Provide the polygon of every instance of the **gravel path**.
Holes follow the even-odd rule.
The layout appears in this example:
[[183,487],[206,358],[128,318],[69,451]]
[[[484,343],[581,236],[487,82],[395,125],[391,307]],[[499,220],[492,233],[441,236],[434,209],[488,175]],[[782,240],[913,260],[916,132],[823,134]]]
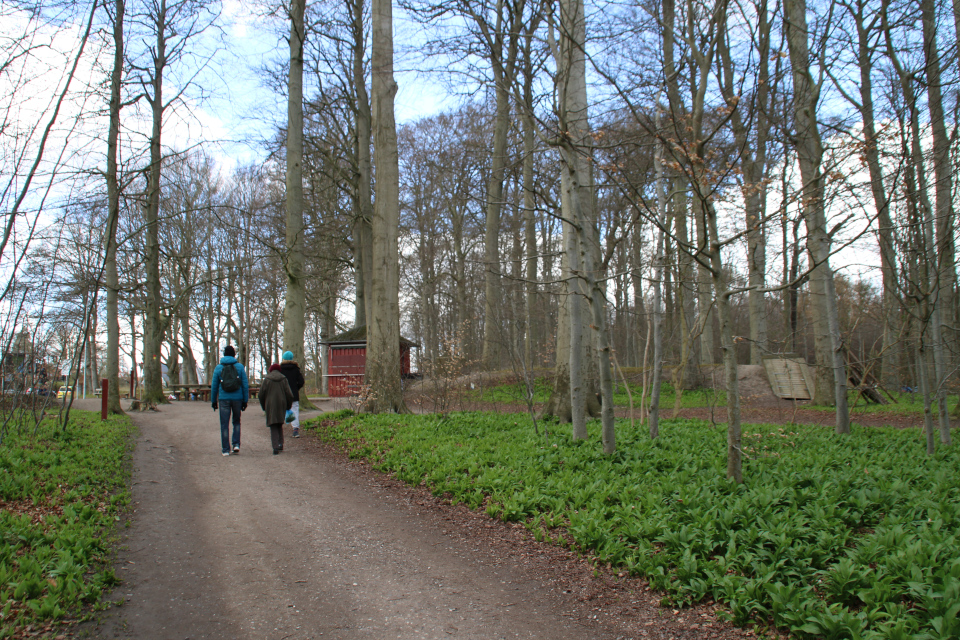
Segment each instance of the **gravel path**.
[[[372,639],[497,638],[608,639],[629,638],[616,616],[606,624],[592,620],[572,589],[564,589],[524,562],[506,562],[496,552],[472,539],[467,530],[455,530],[431,508],[372,473],[355,473],[350,464],[319,446],[312,437],[286,438],[286,451],[273,457],[261,409],[253,403],[243,415],[242,454],[223,458],[220,451],[218,417],[205,402],[174,402],[157,412],[131,413],[139,431],[134,459],[133,508],[127,527],[122,528],[117,563],[122,583],[110,597],[123,602],[79,629],[79,637],[191,640],[202,638],[257,639]],[[650,636],[680,637],[676,630]],[[93,408],[93,401],[75,403],[82,408]]]

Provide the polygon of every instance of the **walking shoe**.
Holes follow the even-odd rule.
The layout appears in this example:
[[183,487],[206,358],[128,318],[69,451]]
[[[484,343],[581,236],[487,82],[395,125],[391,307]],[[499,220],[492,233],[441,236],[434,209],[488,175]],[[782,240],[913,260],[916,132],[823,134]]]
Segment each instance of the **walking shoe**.
[[230,452],[223,452],[222,455],[226,457],[229,456],[230,456]]
[[295,438],[301,437],[299,435],[299,428],[295,428],[294,430],[293,428],[293,432],[292,436]]
[[280,449],[273,449],[273,455],[278,455],[280,453]]
[[240,453],[240,449],[239,445],[234,445],[233,450],[233,451],[235,454],[239,454]]

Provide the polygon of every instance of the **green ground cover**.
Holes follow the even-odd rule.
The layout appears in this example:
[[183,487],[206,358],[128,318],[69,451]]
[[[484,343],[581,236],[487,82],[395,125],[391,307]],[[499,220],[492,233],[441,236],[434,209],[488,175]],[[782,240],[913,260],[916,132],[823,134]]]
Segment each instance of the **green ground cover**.
[[574,443],[567,435],[552,434],[549,444],[534,435],[530,422],[517,416],[483,413],[436,416],[348,416],[309,423],[323,436],[411,484],[425,483],[436,493],[509,521],[523,521],[538,539],[548,538],[645,577],[677,604],[711,598],[725,605],[734,623],[772,625],[802,638],[957,638],[960,633],[960,545],[957,538],[960,527],[960,447],[955,445],[927,458],[919,431],[857,428],[847,438],[817,427],[745,426],[744,485],[725,480],[725,431],[697,421],[663,421],[659,440],[651,442],[641,430],[630,434],[629,422],[618,423],[618,453],[608,457],[601,454],[597,423],[591,423],[591,441]]
[[[511,404],[526,404],[526,386],[521,382],[507,382],[472,391],[473,398],[483,402]],[[716,406],[726,407],[726,391],[715,391],[711,389],[685,390],[681,396],[681,408],[694,408]],[[548,400],[552,391],[552,380],[547,377],[540,377],[535,380],[534,391],[534,403],[542,403]],[[665,382],[661,387],[660,407],[664,410],[673,409],[676,397],[674,386]],[[629,406],[630,398],[622,382],[614,387],[614,406]],[[642,392],[642,385],[631,383],[630,390],[635,408],[639,406]],[[646,401],[649,401],[649,389]]]
[[[856,391],[850,391],[848,401],[852,410],[859,414],[890,414],[923,416],[923,397],[918,393],[895,393],[896,402],[884,405],[869,404],[861,397],[858,401]],[[473,399],[485,402],[509,404],[524,404],[526,400],[526,386],[521,382],[506,382],[471,391]],[[703,388],[684,391],[681,396],[680,408],[726,407],[726,392],[722,390],[716,391],[712,389]],[[534,402],[543,403],[549,399],[552,389],[552,380],[548,377],[538,377],[535,383]],[[675,404],[676,392],[672,384],[664,382],[661,387],[660,411],[671,411]],[[621,381],[615,386],[614,405],[625,407],[629,405],[629,397]],[[635,407],[639,406],[643,386],[632,382],[638,376],[630,375],[631,382],[630,389]],[[825,405],[802,404],[803,408],[817,409],[832,412],[836,408]],[[958,396],[952,395],[946,399],[951,413],[958,404]],[[646,399],[649,403],[649,391]]]
[[128,446],[131,423],[128,418],[114,417],[102,423],[98,414],[73,410],[68,430],[59,433],[50,420],[44,421],[38,430],[9,428],[0,449],[0,638],[11,637],[28,627],[54,635],[57,624],[65,618],[77,616],[84,607],[97,602],[105,588],[117,583],[115,574],[106,561],[110,537],[103,536],[118,520],[120,511],[130,500],[127,484],[129,475]]
[[[919,393],[899,393],[893,394],[897,401],[884,405],[866,403],[862,397],[858,400],[856,391],[851,391],[848,395],[848,403],[852,411],[865,414],[886,413],[900,415],[908,415],[923,416],[923,399]],[[952,412],[957,405],[958,397],[947,395],[947,408]],[[812,408],[833,411],[835,407],[818,405],[808,405]],[[933,407],[934,420],[937,420],[937,409],[935,403]]]

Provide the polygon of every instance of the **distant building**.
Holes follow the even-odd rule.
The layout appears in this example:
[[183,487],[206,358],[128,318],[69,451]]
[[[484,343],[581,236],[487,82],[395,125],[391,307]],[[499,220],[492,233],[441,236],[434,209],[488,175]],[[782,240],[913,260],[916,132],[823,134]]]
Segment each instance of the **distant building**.
[[[364,325],[347,331],[321,343],[325,348],[322,356],[327,359],[328,393],[330,397],[345,397],[359,394],[364,381],[366,353],[366,326]],[[411,348],[419,348],[419,345],[401,336],[399,346],[401,358],[401,376],[406,377],[411,376]]]

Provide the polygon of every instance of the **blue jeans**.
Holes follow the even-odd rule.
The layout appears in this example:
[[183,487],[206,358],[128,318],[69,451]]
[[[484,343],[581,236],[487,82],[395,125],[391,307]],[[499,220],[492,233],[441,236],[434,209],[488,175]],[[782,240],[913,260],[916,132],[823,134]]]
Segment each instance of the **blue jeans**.
[[230,441],[228,427],[232,412],[233,418],[233,427],[232,440],[233,446],[240,446],[241,424],[241,412],[242,400],[218,400],[220,416],[222,453],[227,453],[231,451]]

